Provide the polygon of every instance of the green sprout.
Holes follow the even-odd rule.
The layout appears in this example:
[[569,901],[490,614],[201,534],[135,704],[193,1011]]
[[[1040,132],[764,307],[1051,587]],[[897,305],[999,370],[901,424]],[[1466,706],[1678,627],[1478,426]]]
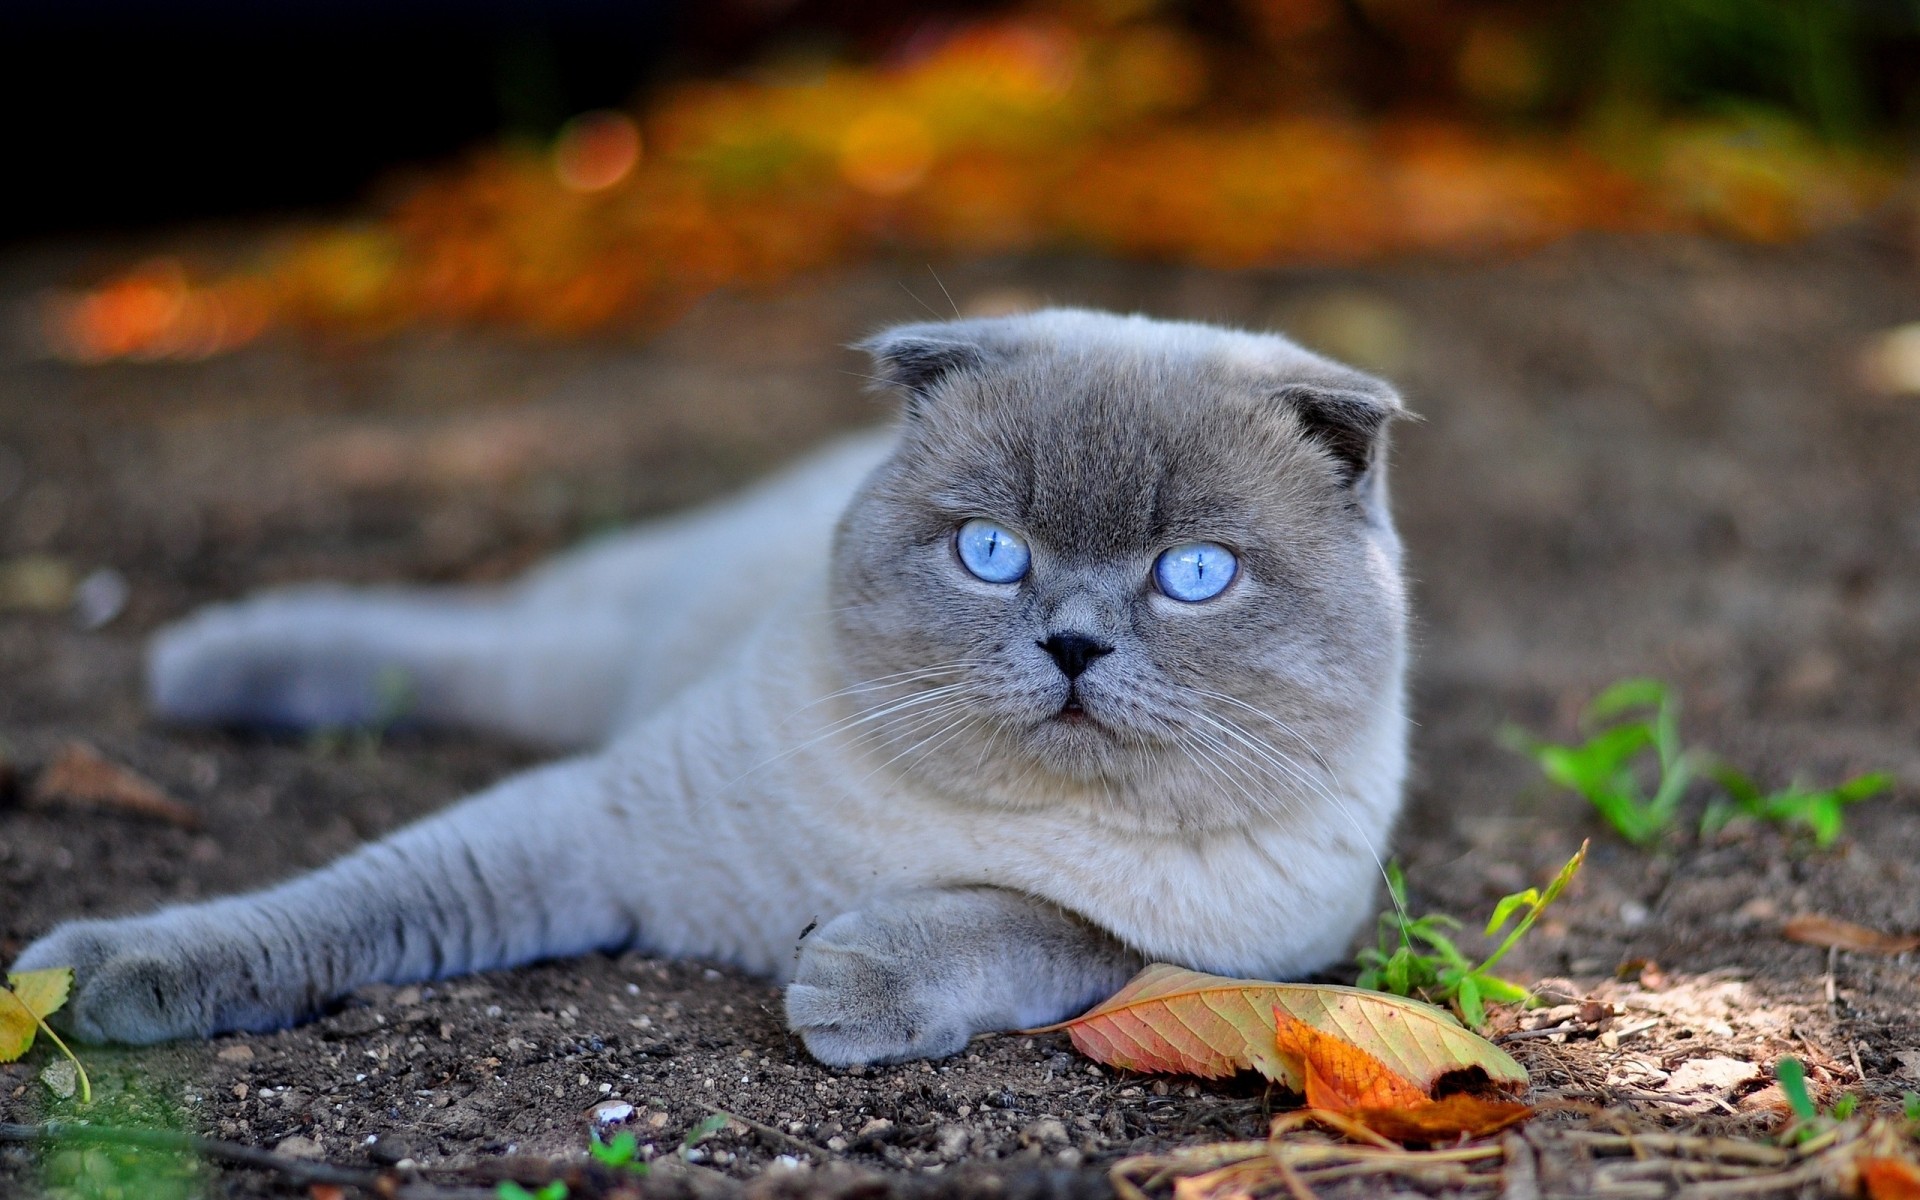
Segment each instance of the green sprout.
[[1894,785],[1893,776],[1883,773],[1864,774],[1828,789],[1810,790],[1797,780],[1778,792],[1764,793],[1751,778],[1729,765],[1719,764],[1712,773],[1729,797],[1711,802],[1702,820],[1702,834],[1712,834],[1740,815],[1771,823],[1806,829],[1820,848],[1828,847],[1843,830],[1845,808],[1886,791]]
[[713,1114],[696,1123],[688,1133],[683,1141],[680,1152],[683,1158],[702,1141],[725,1128],[730,1120],[726,1115]]
[[642,1175],[648,1173],[649,1165],[638,1157],[638,1141],[631,1131],[621,1131],[609,1142],[603,1142],[595,1132],[587,1150],[591,1157],[598,1162],[612,1169]]
[[496,1191],[497,1200],[568,1200],[569,1192],[568,1184],[561,1180],[554,1180],[545,1184],[535,1191],[531,1191],[519,1184],[511,1181],[503,1181],[498,1184]]
[[[1802,1144],[1829,1132],[1858,1112],[1860,1098],[1853,1094],[1842,1095],[1829,1109],[1821,1110],[1815,1104],[1810,1093],[1804,1064],[1795,1057],[1783,1057],[1776,1063],[1775,1074],[1794,1118],[1780,1136],[1791,1144]],[[1903,1111],[1920,1118],[1920,1098],[1910,1094]]]
[[1408,916],[1404,876],[1396,863],[1386,868],[1392,906],[1379,916],[1379,946],[1362,949],[1356,959],[1362,968],[1356,984],[1361,987],[1451,1005],[1469,1028],[1485,1027],[1487,1002],[1531,1004],[1535,999],[1525,987],[1492,973],[1492,969],[1520,942],[1546,908],[1564,891],[1584,862],[1588,848],[1585,842],[1543,891],[1533,888],[1504,897],[1497,905],[1483,932],[1489,938],[1502,937],[1496,948],[1477,964],[1460,950],[1452,935],[1462,924],[1445,913],[1430,913],[1417,918]]
[[1684,792],[1698,771],[1698,755],[1681,746],[1678,729],[1678,703],[1665,683],[1650,679],[1628,679],[1608,687],[1586,708],[1581,725],[1591,733],[1582,745],[1565,745],[1538,740],[1519,730],[1509,731],[1509,742],[1535,760],[1550,780],[1585,797],[1604,820],[1636,847],[1659,842],[1674,825]]

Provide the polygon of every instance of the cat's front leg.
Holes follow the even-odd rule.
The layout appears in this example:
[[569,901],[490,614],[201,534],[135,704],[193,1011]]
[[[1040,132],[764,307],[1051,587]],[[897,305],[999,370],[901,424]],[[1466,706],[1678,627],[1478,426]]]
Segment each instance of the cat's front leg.
[[631,944],[640,935],[639,917],[621,886],[621,856],[596,851],[595,821],[604,819],[608,785],[600,759],[581,759],[529,771],[317,871],[264,891],[127,918],[68,922],[28,947],[11,969],[75,968],[74,994],[58,1018],[83,1039],[141,1044],[226,1031],[275,1029],[312,1015],[331,1000],[369,981],[404,983]]
[[974,1034],[1048,1023],[1076,1013],[1117,989],[1145,961],[1105,932],[1050,903],[995,887],[917,891],[837,917],[802,939],[796,976],[785,994],[788,1022],[816,1058],[833,1066],[945,1057],[960,1051]]

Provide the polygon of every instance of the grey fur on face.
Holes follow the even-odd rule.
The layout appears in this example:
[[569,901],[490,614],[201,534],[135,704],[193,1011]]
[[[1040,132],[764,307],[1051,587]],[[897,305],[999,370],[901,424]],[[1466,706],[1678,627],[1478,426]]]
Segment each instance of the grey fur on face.
[[[943,751],[913,761],[916,768],[1010,805],[1058,802],[1034,780],[1052,775],[1102,788],[1101,797],[1150,829],[1204,830],[1273,815],[1274,788],[1223,785],[1222,774],[1320,776],[1402,670],[1405,612],[1398,585],[1399,549],[1385,505],[1384,427],[1401,405],[1386,385],[1273,338],[1073,310],[1027,317],[903,327],[867,342],[885,377],[909,397],[899,450],[859,492],[840,526],[833,583],[840,645],[856,676],[920,667],[926,688],[959,685],[973,702]],[[973,581],[952,556],[953,530],[970,517],[990,517],[1031,539],[1034,565],[1019,589]],[[1225,594],[1188,605],[1155,592],[1151,569],[1161,551],[1192,541],[1222,542],[1239,555],[1241,570]],[[1075,680],[1064,679],[1043,644],[1059,635],[1080,635],[1112,649]],[[1071,693],[1088,720],[1054,721]]]
[[[26,949],[16,968],[74,965],[79,979],[64,1019],[82,1037],[137,1042],[288,1024],[362,983],[415,981],[605,948],[716,958],[789,982],[788,1022],[817,1056],[836,1065],[952,1053],[978,1032],[1060,1019],[1106,994],[1149,959],[1272,979],[1326,966],[1365,919],[1405,773],[1405,604],[1386,490],[1385,429],[1400,407],[1389,387],[1273,336],[1070,309],[1021,317],[898,327],[868,342],[880,378],[904,397],[898,430],[833,446],[743,496],[565,555],[504,588],[290,589],[203,611],[157,635],[148,664],[155,708],[174,720],[280,727],[376,720],[393,679],[405,679],[418,722],[505,732],[582,752],[512,778],[317,872],[260,892],[128,918],[68,922]],[[1195,544],[1234,561],[1204,598],[1175,599],[1156,573],[1163,553]],[[982,521],[1030,556],[997,583],[964,564],[959,535]],[[824,921],[797,945],[799,913]]]

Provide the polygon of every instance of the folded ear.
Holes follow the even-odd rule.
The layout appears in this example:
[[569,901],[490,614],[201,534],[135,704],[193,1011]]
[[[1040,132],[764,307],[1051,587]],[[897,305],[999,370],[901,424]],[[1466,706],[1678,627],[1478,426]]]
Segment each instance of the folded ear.
[[1397,393],[1383,381],[1355,373],[1327,383],[1307,382],[1289,384],[1280,389],[1275,398],[1293,410],[1306,437],[1331,453],[1341,470],[1343,484],[1352,488],[1372,476],[1385,442],[1385,430],[1391,420],[1406,413]]
[[876,385],[900,392],[908,415],[914,415],[940,380],[954,373],[980,367],[988,361],[989,351],[970,322],[912,324],[892,327],[853,345],[873,357]]

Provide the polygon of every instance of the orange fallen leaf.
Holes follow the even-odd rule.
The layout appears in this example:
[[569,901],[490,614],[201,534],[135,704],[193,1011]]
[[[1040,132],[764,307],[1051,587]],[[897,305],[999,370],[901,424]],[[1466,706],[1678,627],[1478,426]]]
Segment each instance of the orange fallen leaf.
[[1456,1093],[1437,1101],[1372,1055],[1348,1041],[1326,1034],[1276,1009],[1276,1046],[1282,1055],[1297,1062],[1305,1082],[1304,1093],[1310,1112],[1343,1129],[1348,1121],[1394,1142],[1429,1143],[1490,1135],[1532,1116],[1529,1105]]
[[1489,1136],[1526,1120],[1534,1114],[1531,1106],[1514,1101],[1492,1100],[1468,1093],[1454,1093],[1436,1101],[1405,1109],[1361,1109],[1350,1115],[1363,1126],[1395,1142],[1428,1144]]
[[1890,934],[1822,914],[1804,914],[1790,919],[1783,928],[1784,936],[1790,940],[1821,947],[1885,955],[1897,955],[1920,948],[1920,936]]
[[1401,1108],[1430,1103],[1428,1093],[1388,1067],[1380,1059],[1344,1039],[1323,1032],[1276,1008],[1273,1013],[1276,1025],[1275,1043],[1281,1054],[1300,1065],[1308,1106],[1346,1114],[1360,1108]]
[[1079,1051],[1096,1061],[1133,1070],[1219,1078],[1249,1068],[1298,1092],[1306,1082],[1275,1044],[1275,1009],[1321,1031],[1342,1037],[1378,1059],[1424,1094],[1443,1074],[1479,1067],[1497,1087],[1526,1084],[1526,1071],[1506,1053],[1460,1024],[1450,1013],[1424,1003],[1369,990],[1329,985],[1287,984],[1226,978],[1162,963],[1150,965],[1112,997],[1081,1016],[1046,1029],[1067,1031]]
[[1905,1159],[1884,1157],[1862,1159],[1858,1167],[1860,1179],[1868,1200],[1920,1200],[1920,1167]]
[[42,771],[33,788],[33,799],[40,804],[66,803],[114,809],[152,818],[188,828],[196,828],[200,822],[199,812],[166,795],[157,785],[128,769],[115,764],[85,742],[70,741]]

